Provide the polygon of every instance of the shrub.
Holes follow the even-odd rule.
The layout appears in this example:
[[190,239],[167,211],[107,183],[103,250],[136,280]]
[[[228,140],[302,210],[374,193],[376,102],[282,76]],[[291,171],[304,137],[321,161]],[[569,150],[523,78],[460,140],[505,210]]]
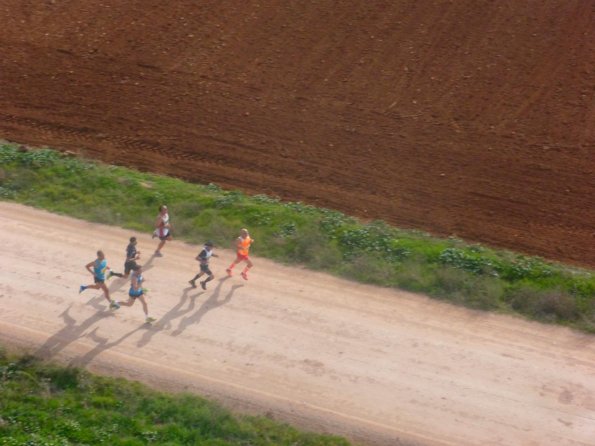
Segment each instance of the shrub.
[[417,259],[410,259],[397,266],[394,279],[394,286],[410,291],[417,292],[421,292],[423,291],[435,294],[432,289],[431,282],[434,272]]
[[345,262],[340,270],[343,274],[352,279],[360,282],[378,285],[385,285],[393,280],[395,266],[375,256],[365,252],[353,258],[349,262]]
[[512,308],[524,314],[539,320],[543,320],[552,322],[559,321],[573,321],[577,320],[579,313],[574,297],[570,294],[562,290],[540,290],[530,286],[524,285],[509,291],[507,298]]
[[450,247],[452,248],[446,248],[439,256],[439,261],[443,264],[479,275],[497,275],[496,271],[498,266],[493,261],[493,260],[486,257],[476,250],[466,250]]
[[576,320],[578,316],[577,308],[573,296],[561,290],[555,291],[544,291],[537,302],[536,309],[538,316],[547,319],[553,318],[553,320],[570,321]]
[[62,367],[48,367],[39,375],[49,380],[53,389],[60,390],[77,388],[79,384],[79,380],[80,370],[75,368],[70,367],[66,368]]

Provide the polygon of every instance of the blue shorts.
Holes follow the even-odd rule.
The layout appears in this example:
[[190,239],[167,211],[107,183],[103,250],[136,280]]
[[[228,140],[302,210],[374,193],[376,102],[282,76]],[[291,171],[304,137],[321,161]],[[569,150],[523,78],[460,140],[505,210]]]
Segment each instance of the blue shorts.
[[144,293],[142,289],[140,289],[137,291],[135,291],[131,289],[129,292],[129,297],[133,298],[134,299],[139,297],[143,295]]

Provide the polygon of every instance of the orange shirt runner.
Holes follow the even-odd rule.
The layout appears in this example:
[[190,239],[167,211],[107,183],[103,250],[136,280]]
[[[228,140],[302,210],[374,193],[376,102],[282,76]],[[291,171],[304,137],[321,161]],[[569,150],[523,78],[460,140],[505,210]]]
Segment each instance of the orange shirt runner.
[[248,258],[249,254],[249,250],[252,243],[252,238],[248,235],[245,237],[239,237],[238,239],[237,250],[237,254],[238,260],[245,260]]

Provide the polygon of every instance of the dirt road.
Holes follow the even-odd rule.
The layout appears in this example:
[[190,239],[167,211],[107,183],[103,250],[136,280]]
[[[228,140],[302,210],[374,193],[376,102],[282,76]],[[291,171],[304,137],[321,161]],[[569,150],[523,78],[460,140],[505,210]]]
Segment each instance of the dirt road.
[[[233,253],[225,251],[211,263],[217,277],[206,292],[186,286],[194,271],[197,248],[177,241],[165,247],[163,258],[149,258],[155,244],[147,235],[137,234],[145,266],[151,313],[159,318],[152,328],[144,325],[140,306],[111,312],[99,292],[90,290],[78,295],[78,286],[91,280],[83,267],[100,247],[116,271],[122,267],[124,249],[131,231],[84,222],[9,203],[0,203],[0,342],[98,372],[132,378],[169,390],[186,390],[210,396],[237,410],[262,413],[314,430],[338,433],[365,444],[402,445],[593,445],[595,441],[595,338],[564,329],[447,306],[418,295],[361,285],[259,259],[248,283],[238,277],[224,278],[223,273]],[[125,299],[128,284],[122,279],[111,279],[110,288],[115,299]]]

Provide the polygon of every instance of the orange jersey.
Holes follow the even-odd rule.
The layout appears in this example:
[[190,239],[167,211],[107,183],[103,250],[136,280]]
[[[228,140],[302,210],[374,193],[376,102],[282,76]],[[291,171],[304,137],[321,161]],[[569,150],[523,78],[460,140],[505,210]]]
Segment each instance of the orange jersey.
[[239,237],[238,240],[238,254],[245,256],[249,254],[250,245],[252,244],[252,240],[249,235],[245,238]]

